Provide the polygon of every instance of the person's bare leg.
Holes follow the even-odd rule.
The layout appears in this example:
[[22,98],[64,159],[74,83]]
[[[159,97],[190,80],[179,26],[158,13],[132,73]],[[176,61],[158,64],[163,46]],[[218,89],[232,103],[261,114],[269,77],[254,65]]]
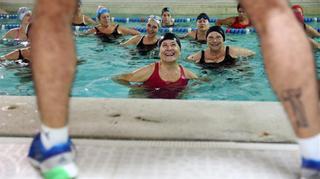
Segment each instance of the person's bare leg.
[[[69,139],[67,123],[68,115],[69,96],[75,71],[76,58],[71,29],[71,23],[76,5],[75,0],[38,0],[36,5],[33,25],[31,33],[32,59],[32,67],[33,75],[37,97],[37,101],[42,124],[41,129],[41,133],[35,137],[29,152],[29,158],[34,161],[39,163],[40,167],[47,159],[50,167],[41,168],[42,174],[50,176],[60,174],[67,171],[66,177],[77,175],[76,167],[73,161],[71,142]],[[56,161],[51,162],[50,159],[58,157],[62,155],[64,163],[59,163]],[[39,150],[40,146],[45,147],[41,154],[43,158],[37,158]],[[52,155],[53,151],[48,154],[45,153],[51,150],[56,151],[55,155]],[[61,168],[66,171],[61,172]]]
[[[315,65],[312,50],[304,32],[302,28],[298,23],[288,5],[286,0],[241,0],[256,28],[261,41],[266,70],[271,84],[284,107],[287,113],[297,137],[301,139],[299,141],[303,156],[320,162],[320,129],[319,102],[318,89],[315,70]],[[320,170],[320,168],[315,169]]]
[[71,0],[66,1],[64,0],[39,0],[35,13],[35,19],[33,24],[32,41],[32,56],[33,62],[32,67],[37,96],[37,100],[40,112],[42,122],[47,125],[53,128],[57,128],[65,126],[67,122],[69,97],[75,70],[76,59],[75,52],[70,25],[73,15],[75,4],[75,2]]

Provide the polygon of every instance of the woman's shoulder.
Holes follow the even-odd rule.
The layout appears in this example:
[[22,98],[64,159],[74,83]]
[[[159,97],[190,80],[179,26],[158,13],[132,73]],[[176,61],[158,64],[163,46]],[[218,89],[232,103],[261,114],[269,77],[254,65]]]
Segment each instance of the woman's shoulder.
[[189,69],[181,65],[180,65],[184,72],[185,77],[188,79],[196,79],[199,77]]
[[190,55],[190,57],[189,55],[187,59],[193,61],[197,63],[199,61],[200,61],[202,55],[202,51],[204,50],[202,50],[197,52],[193,54]]

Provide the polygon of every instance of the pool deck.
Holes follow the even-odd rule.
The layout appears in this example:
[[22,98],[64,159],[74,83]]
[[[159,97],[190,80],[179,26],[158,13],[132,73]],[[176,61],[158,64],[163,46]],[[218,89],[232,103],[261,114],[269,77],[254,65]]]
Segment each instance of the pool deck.
[[[80,168],[80,172],[79,179],[297,179],[299,168],[299,153],[297,145],[291,144],[257,144],[222,142],[198,142],[156,141],[100,140],[91,140],[79,139],[74,141],[77,148],[77,162]],[[7,179],[40,179],[39,174],[29,164],[26,157],[29,144],[31,140],[30,138],[0,138],[0,178]]]
[[[164,179],[178,179],[197,178],[202,179],[239,178],[254,179],[258,178],[287,179],[296,179],[299,171],[299,152],[293,132],[282,108],[278,102],[255,102],[176,100],[132,99],[73,98],[72,97],[70,111],[70,132],[77,146],[78,156],[77,161],[81,169],[80,178],[135,179]],[[0,178],[40,178],[37,172],[28,164],[26,156],[31,137],[38,131],[39,121],[34,97],[0,96],[0,160],[5,162],[0,164]]]

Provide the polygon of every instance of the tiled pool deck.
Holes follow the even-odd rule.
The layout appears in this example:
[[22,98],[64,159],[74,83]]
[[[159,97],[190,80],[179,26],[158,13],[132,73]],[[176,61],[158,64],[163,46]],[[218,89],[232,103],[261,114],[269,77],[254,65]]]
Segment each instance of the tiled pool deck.
[[[168,100],[128,99],[110,99],[72,98],[71,105],[70,127],[78,152],[78,161],[81,173],[79,178],[134,179],[164,179],[185,179],[189,178],[208,179],[296,179],[299,171],[299,151],[292,131],[281,107],[278,102],[241,102],[219,101],[190,101]],[[0,96],[0,178],[40,178],[36,171],[28,164],[26,156],[31,137],[37,131],[39,122],[34,97]]]

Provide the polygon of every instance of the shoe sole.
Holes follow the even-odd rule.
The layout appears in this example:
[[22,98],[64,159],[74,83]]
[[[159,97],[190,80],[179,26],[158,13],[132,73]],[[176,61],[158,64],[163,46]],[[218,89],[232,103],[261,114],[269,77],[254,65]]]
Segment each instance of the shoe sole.
[[78,169],[77,166],[74,161],[75,157],[75,152],[66,152],[50,158],[40,163],[32,158],[28,157],[29,161],[33,167],[34,167],[40,170],[45,179],[62,179],[73,178],[77,177],[78,173]]

